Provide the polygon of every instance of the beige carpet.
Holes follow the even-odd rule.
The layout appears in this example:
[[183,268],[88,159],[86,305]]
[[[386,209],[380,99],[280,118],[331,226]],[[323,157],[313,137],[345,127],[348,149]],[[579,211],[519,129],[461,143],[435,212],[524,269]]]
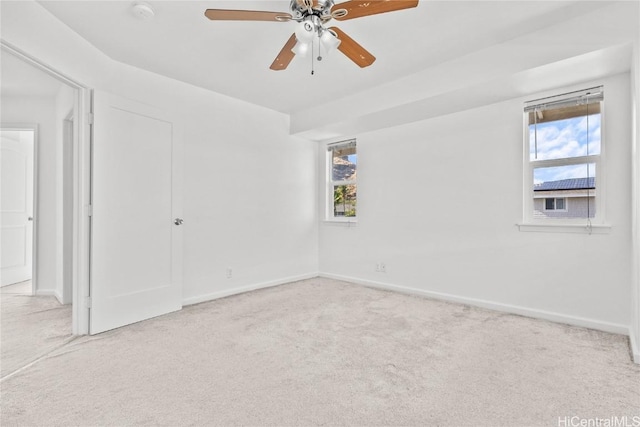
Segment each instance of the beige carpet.
[[8,295],[32,295],[32,284],[31,280],[25,281],[10,285],[1,287],[0,290],[0,294],[3,295],[7,294]]
[[14,371],[24,366],[68,341],[71,337],[71,305],[60,305],[56,298],[52,296],[31,296],[31,282],[24,282],[0,288],[0,378],[4,377]]
[[325,279],[313,279],[188,307],[178,312],[93,337],[81,337],[2,382],[2,426],[49,425],[164,425],[168,426],[241,425],[425,425],[456,426],[533,425],[558,426],[558,417],[627,417],[640,414],[640,367],[630,362],[627,337],[367,288]]

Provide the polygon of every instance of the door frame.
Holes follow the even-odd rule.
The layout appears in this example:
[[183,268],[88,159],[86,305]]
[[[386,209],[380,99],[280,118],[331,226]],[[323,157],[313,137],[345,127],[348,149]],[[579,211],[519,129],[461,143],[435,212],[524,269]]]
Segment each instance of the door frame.
[[38,124],[34,123],[0,123],[0,130],[19,131],[33,131],[33,151],[32,156],[33,160],[32,187],[32,210],[31,214],[33,219],[32,224],[32,256],[31,261],[32,265],[31,278],[31,288],[30,295],[36,295],[37,283],[37,264],[38,220],[37,215],[39,204],[38,182],[39,172],[39,163],[38,159],[39,143]]
[[[72,251],[73,245],[70,240],[73,234],[68,232],[72,226],[68,221],[67,215],[71,215],[71,219],[73,219],[73,194],[69,194],[69,183],[73,184],[73,169],[69,166],[73,165],[73,143],[75,136],[75,106],[63,120],[62,139],[62,146],[60,147],[62,154],[62,158],[60,164],[62,167],[62,172],[58,173],[58,177],[61,181],[62,191],[60,195],[63,200],[59,200],[62,205],[58,212],[62,212],[62,216],[56,225],[62,229],[62,240],[58,245],[59,250],[61,250],[63,259],[72,259]],[[73,280],[72,275],[73,261],[70,266],[63,263],[60,275],[62,279],[62,303],[65,304],[73,303]],[[67,198],[71,196],[71,201]],[[71,159],[68,158],[70,153]]]
[[13,55],[75,89],[74,110],[74,124],[72,172],[73,215],[72,236],[72,286],[73,290],[72,301],[72,335],[84,335],[89,333],[90,257],[91,186],[91,173],[92,157],[91,142],[93,118],[91,109],[93,92],[91,88],[60,72],[20,49],[0,39],[0,48],[5,52]]

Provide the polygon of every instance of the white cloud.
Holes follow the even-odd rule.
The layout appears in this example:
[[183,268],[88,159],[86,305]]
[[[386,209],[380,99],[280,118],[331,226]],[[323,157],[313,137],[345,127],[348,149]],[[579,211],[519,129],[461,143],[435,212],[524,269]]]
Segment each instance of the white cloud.
[[539,160],[576,157],[587,155],[587,138],[589,138],[588,149],[588,154],[599,154],[600,150],[600,133],[601,127],[600,114],[589,116],[587,125],[587,116],[540,124],[536,126],[530,124],[530,154],[532,160]]

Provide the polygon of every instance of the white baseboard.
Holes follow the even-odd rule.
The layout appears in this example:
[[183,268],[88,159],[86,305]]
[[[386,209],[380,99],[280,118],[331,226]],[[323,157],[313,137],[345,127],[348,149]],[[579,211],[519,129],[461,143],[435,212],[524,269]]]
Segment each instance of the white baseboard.
[[[625,335],[629,335],[629,326],[623,325],[606,322],[575,316],[567,315],[519,306],[499,303],[473,298],[465,297],[444,293],[429,291],[408,287],[361,279],[353,277],[338,275],[327,273],[320,273],[318,276],[355,283],[370,287],[381,289],[422,296],[434,299],[465,304],[528,317],[536,318],[577,326],[613,333]],[[634,352],[634,358],[637,353]]]
[[639,343],[636,340],[636,335],[631,327],[630,329],[629,327],[629,332],[628,330],[629,335],[631,351],[633,360],[636,364],[640,364],[640,349],[638,346]]
[[57,299],[60,304],[64,304],[63,302],[62,295],[56,290],[50,290],[47,289],[43,290],[36,290],[36,295],[39,296],[53,296]]
[[252,291],[276,286],[301,280],[311,279],[320,276],[317,272],[282,278],[270,281],[253,284],[202,295],[183,299],[183,306],[191,305],[204,302]]

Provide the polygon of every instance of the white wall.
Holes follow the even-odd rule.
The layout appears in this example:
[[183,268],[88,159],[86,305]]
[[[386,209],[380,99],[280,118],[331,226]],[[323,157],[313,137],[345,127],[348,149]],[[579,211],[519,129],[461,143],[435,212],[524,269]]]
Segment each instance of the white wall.
[[[536,94],[419,122],[358,135],[358,225],[350,228],[327,223],[320,225],[320,270],[323,274],[457,300],[625,333],[629,324],[630,266],[630,208],[631,165],[629,73],[579,85],[587,88],[601,83],[605,86],[606,202],[607,222],[613,225],[610,234],[598,235],[530,232],[520,232],[515,224],[522,220],[523,101],[537,98]],[[374,272],[376,262],[386,263],[387,273]],[[319,168],[324,171],[323,151],[320,147]],[[561,93],[573,88],[564,87],[555,92]]]
[[[226,294],[231,290],[316,275],[317,271],[317,214],[316,195],[315,144],[288,135],[288,119],[285,115],[240,103],[222,102],[204,91],[191,101],[180,106],[185,115],[185,253],[184,260],[185,284],[183,292],[186,302],[194,302]],[[232,268],[232,278],[226,278],[227,268]]]
[[[316,144],[288,134],[289,120],[286,115],[218,94],[111,60],[51,15],[37,3],[28,1],[3,4],[2,25],[3,40],[89,87],[160,107],[181,120],[184,133],[184,273],[183,294],[185,303],[191,303],[256,287],[316,275],[318,271],[316,165]],[[226,267],[233,268],[233,278],[226,279]]]
[[0,120],[3,124],[32,123],[38,124],[38,149],[37,154],[39,167],[37,184],[39,196],[38,209],[34,214],[38,237],[37,248],[37,292],[41,294],[55,294],[56,290],[56,193],[56,138],[55,99],[51,97],[13,97],[3,96],[0,104],[1,115]]

